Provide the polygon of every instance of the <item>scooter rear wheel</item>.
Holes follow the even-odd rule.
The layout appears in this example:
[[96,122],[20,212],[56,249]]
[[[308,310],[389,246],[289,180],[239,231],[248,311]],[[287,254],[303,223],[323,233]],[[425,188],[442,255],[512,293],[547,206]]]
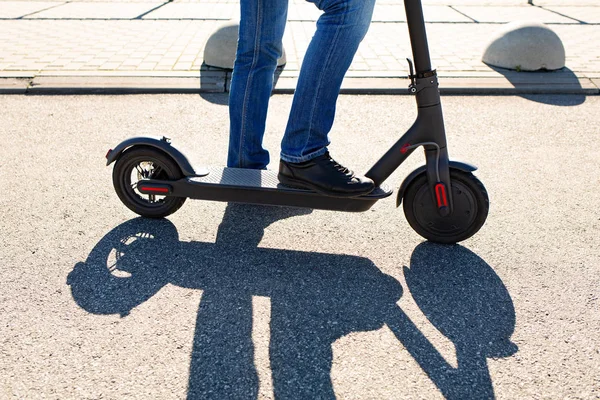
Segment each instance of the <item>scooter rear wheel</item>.
[[408,187],[403,198],[403,207],[406,218],[410,225],[418,234],[432,242],[451,244],[466,240],[478,232],[485,222],[489,209],[489,200],[487,192],[484,186],[473,174],[451,168],[450,173],[452,185],[453,211],[451,215],[444,217],[439,214],[429,189],[427,178],[425,173],[416,177]]
[[181,179],[183,175],[177,163],[170,157],[159,150],[146,146],[137,146],[126,149],[117,161],[113,170],[113,184],[116,192],[123,204],[136,213],[144,217],[157,218],[165,217],[177,211],[184,203],[187,198],[142,194],[137,189],[138,183],[145,179],[176,180]]

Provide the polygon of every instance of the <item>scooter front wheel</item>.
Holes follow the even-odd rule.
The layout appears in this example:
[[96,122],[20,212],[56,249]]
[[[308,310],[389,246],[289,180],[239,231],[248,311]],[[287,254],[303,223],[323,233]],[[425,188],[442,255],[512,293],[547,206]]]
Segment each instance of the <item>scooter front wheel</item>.
[[434,199],[430,192],[426,174],[424,173],[416,177],[408,187],[403,198],[403,207],[406,218],[412,228],[421,236],[433,242],[451,244],[466,240],[478,232],[485,222],[489,209],[489,200],[487,192],[482,183],[471,173],[451,169],[450,174],[452,185],[453,211],[449,216],[441,216],[438,212]]
[[143,194],[136,189],[139,182],[147,179],[174,180],[182,179],[183,175],[177,163],[170,157],[161,151],[148,146],[134,146],[124,151],[120,158],[116,162],[113,171],[113,185],[118,196],[125,206],[141,216],[153,218],[161,218],[176,212],[184,203],[187,198]]

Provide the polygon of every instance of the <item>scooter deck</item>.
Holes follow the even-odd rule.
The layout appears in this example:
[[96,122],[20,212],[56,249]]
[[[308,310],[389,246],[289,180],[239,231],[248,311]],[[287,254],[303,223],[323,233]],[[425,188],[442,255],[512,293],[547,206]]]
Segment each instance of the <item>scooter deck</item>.
[[277,177],[277,172],[272,171],[216,167],[208,167],[208,175],[188,177],[176,181],[145,180],[137,185],[141,193],[152,194],[161,194],[152,190],[153,187],[168,191],[168,195],[196,199],[230,202],[238,202],[256,204],[299,207],[307,208],[354,212],[360,212],[368,210],[377,201],[391,195],[392,191],[384,187],[379,187],[369,194],[364,196],[349,198],[326,196],[310,190],[291,188],[280,184]]

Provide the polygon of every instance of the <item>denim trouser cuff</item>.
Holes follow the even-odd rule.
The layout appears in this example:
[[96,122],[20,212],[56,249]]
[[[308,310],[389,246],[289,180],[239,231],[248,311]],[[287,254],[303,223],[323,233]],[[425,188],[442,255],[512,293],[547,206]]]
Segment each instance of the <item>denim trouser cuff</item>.
[[288,156],[282,153],[280,155],[280,159],[286,162],[293,163],[300,163],[308,161],[324,154],[329,150],[325,147],[306,155],[298,157],[296,156]]

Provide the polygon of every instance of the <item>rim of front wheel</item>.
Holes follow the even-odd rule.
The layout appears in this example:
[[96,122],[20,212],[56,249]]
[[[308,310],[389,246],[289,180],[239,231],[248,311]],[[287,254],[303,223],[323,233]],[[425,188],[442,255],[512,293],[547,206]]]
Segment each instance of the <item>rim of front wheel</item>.
[[413,229],[426,239],[436,242],[449,244],[459,242],[473,236],[483,225],[487,217],[489,200],[485,189],[475,176],[451,170],[453,211],[449,216],[444,217],[439,214],[435,200],[430,192],[426,177],[424,175],[416,179],[406,192],[404,207],[406,218]]
[[[422,229],[436,236],[454,236],[466,231],[472,226],[478,211],[477,201],[474,195],[468,187],[459,181],[453,181],[452,188],[453,206],[453,210],[452,214],[446,217],[439,216],[427,185],[422,186],[417,193],[413,205],[413,211],[416,221]],[[431,210],[436,210],[436,212],[431,212]]]

